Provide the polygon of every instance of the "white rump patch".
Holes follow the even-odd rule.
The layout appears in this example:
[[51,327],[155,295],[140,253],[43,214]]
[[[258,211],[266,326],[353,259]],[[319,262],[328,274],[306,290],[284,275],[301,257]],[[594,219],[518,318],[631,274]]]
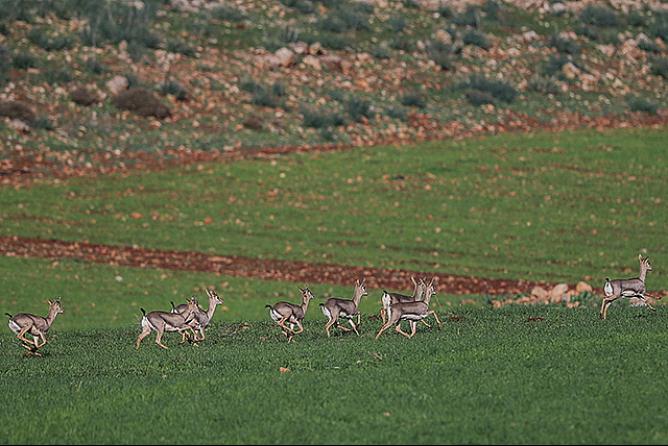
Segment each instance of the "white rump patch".
[[611,283],[610,282],[606,282],[604,286],[604,292],[606,296],[611,296],[613,293],[613,287]]
[[332,316],[331,317],[331,312],[329,311],[325,305],[324,305],[320,307],[323,313],[327,318],[331,320]]
[[20,332],[21,328],[17,323],[12,320],[9,320],[8,327],[9,325],[10,330],[17,334]]

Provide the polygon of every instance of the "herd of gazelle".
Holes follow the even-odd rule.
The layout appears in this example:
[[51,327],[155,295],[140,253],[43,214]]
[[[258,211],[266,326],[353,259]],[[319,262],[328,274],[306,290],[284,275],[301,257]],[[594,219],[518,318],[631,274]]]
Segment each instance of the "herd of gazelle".
[[[147,313],[142,307],[141,332],[135,343],[137,350],[143,339],[155,331],[157,345],[165,349],[169,348],[162,343],[164,332],[180,332],[184,343],[189,339],[195,343],[205,340],[205,330],[212,320],[215,310],[224,301],[212,290],[207,290],[209,305],[207,310],[202,309],[194,297],[183,304],[173,305],[171,312],[155,311]],[[436,293],[433,279],[428,283],[422,279],[418,281],[411,277],[415,289],[411,296],[383,291],[381,299],[381,316],[383,323],[375,339],[393,325],[398,333],[410,338],[415,335],[418,321],[430,326],[425,319],[430,316],[434,317],[440,327],[441,323],[436,312],[429,308],[430,300]],[[58,315],[64,313],[60,300],[49,300],[49,311],[46,317],[25,313],[9,315],[9,327],[27,350],[35,353],[47,343],[46,334]],[[359,337],[360,315],[359,306],[363,296],[367,295],[365,280],[356,280],[352,299],[330,298],[319,307],[327,319],[325,331],[329,338],[333,326],[347,332],[353,330]],[[639,255],[640,273],[638,277],[627,279],[606,279],[603,289],[604,297],[599,314],[601,319],[606,319],[609,306],[619,298],[635,298],[652,309],[646,299],[645,279],[648,272],[653,271],[649,259]],[[301,290],[302,303],[298,305],[283,301],[267,306],[270,316],[278,325],[289,342],[298,334],[304,331],[302,323],[314,294],[307,288]],[[401,327],[401,321],[408,321],[411,333],[404,332]]]

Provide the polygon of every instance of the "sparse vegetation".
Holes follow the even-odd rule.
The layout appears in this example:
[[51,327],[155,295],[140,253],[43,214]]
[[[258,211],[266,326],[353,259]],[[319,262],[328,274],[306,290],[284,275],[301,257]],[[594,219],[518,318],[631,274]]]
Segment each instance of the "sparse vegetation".
[[642,112],[647,113],[652,115],[656,115],[658,111],[658,105],[654,102],[644,98],[635,95],[631,95],[627,98],[627,102],[630,110],[636,112]]

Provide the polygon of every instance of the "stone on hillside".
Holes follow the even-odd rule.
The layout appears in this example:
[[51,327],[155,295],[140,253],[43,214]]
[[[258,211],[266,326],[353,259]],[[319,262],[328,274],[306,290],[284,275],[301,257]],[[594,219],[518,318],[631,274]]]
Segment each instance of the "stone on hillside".
[[590,292],[589,293],[593,292],[593,290],[592,286],[587,283],[588,282],[581,281],[577,283],[576,288],[576,293],[579,294],[586,292]]
[[319,42],[315,42],[310,45],[308,49],[308,53],[311,55],[318,55],[323,54],[323,51],[322,46]]
[[283,67],[287,67],[291,66],[294,62],[294,55],[293,51],[285,47],[282,47],[274,53],[278,60],[278,64]]
[[440,29],[436,31],[434,35],[434,39],[439,42],[446,45],[451,45],[453,42],[452,37],[449,32],[446,31],[442,29]]
[[86,106],[90,106],[98,102],[99,102],[100,98],[96,92],[84,87],[78,87],[70,92],[70,99],[75,103],[79,105]]
[[132,88],[121,93],[113,99],[114,105],[121,110],[127,110],[144,117],[154,117],[158,119],[163,119],[169,117],[171,113],[168,107],[163,104],[152,92],[141,88]]
[[15,120],[21,121],[29,126],[36,120],[36,115],[27,104],[19,101],[8,101],[6,102],[0,102],[0,117],[6,117]]
[[564,64],[562,68],[562,71],[564,75],[567,79],[571,80],[575,79],[579,77],[581,73],[581,70],[571,62],[567,62],[569,63]]
[[306,66],[312,68],[316,70],[321,70],[321,65],[319,60],[316,56],[309,55],[305,57],[302,61]]
[[536,286],[532,288],[531,292],[531,296],[539,300],[547,300],[549,293],[546,289],[540,286]]
[[308,51],[309,47],[307,43],[299,41],[300,42],[295,42],[290,44],[289,46],[291,50],[295,53],[300,55],[302,54],[306,54]]
[[342,58],[336,55],[324,55],[319,58],[319,62],[330,71],[342,71]]
[[536,40],[540,37],[539,36],[535,31],[531,30],[527,31],[522,34],[523,40],[528,43]]
[[128,89],[129,83],[126,77],[118,75],[107,81],[106,86],[110,93],[115,96]]
[[568,284],[562,283],[554,286],[550,292],[549,296],[551,303],[560,303],[565,300],[567,300],[568,292]]
[[21,120],[17,119],[13,119],[8,122],[9,129],[10,128],[20,133],[26,133],[26,134],[30,132],[30,126],[25,122]]
[[280,60],[276,55],[272,54],[266,54],[262,55],[256,56],[255,60],[257,68],[264,69],[273,69],[281,66]]

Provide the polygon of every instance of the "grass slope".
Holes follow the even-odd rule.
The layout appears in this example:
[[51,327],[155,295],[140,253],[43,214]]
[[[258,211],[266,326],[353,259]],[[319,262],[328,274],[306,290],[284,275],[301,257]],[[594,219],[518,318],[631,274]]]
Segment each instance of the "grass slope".
[[[638,311],[613,313],[607,322],[598,322],[595,312],[544,307],[495,310],[461,308],[462,321],[446,323],[442,331],[423,330],[411,341],[392,333],[375,342],[372,337],[372,326],[365,326],[362,338],[348,336],[326,339],[319,323],[307,323],[305,334],[290,346],[276,338],[276,328],[266,323],[252,323],[249,329],[235,333],[234,325],[217,323],[210,332],[210,340],[198,348],[183,345],[164,352],[148,341],[138,353],[130,345],[136,333],[125,329],[103,330],[59,330],[45,358],[25,358],[8,334],[0,334],[0,355],[4,370],[0,376],[0,391],[8,397],[8,408],[0,413],[0,442],[5,443],[54,443],[58,442],[141,443],[160,441],[174,443],[358,443],[381,442],[406,443],[665,443],[668,439],[663,405],[668,395],[664,377],[668,348],[664,341],[666,308],[654,314]],[[526,323],[528,316],[544,316],[545,322]],[[280,374],[279,367],[289,367],[290,373]]]
[[606,276],[637,274],[637,252],[647,252],[656,267],[648,282],[649,289],[668,288],[668,276],[660,266],[668,264],[663,224],[666,218],[668,163],[663,153],[668,130],[587,131],[512,135],[423,144],[417,146],[372,148],[338,153],[292,155],[275,159],[195,166],[161,172],[49,182],[22,189],[4,189],[0,197],[0,235],[17,235],[232,254],[258,257],[443,271],[481,276],[574,281],[585,278],[599,284]]

